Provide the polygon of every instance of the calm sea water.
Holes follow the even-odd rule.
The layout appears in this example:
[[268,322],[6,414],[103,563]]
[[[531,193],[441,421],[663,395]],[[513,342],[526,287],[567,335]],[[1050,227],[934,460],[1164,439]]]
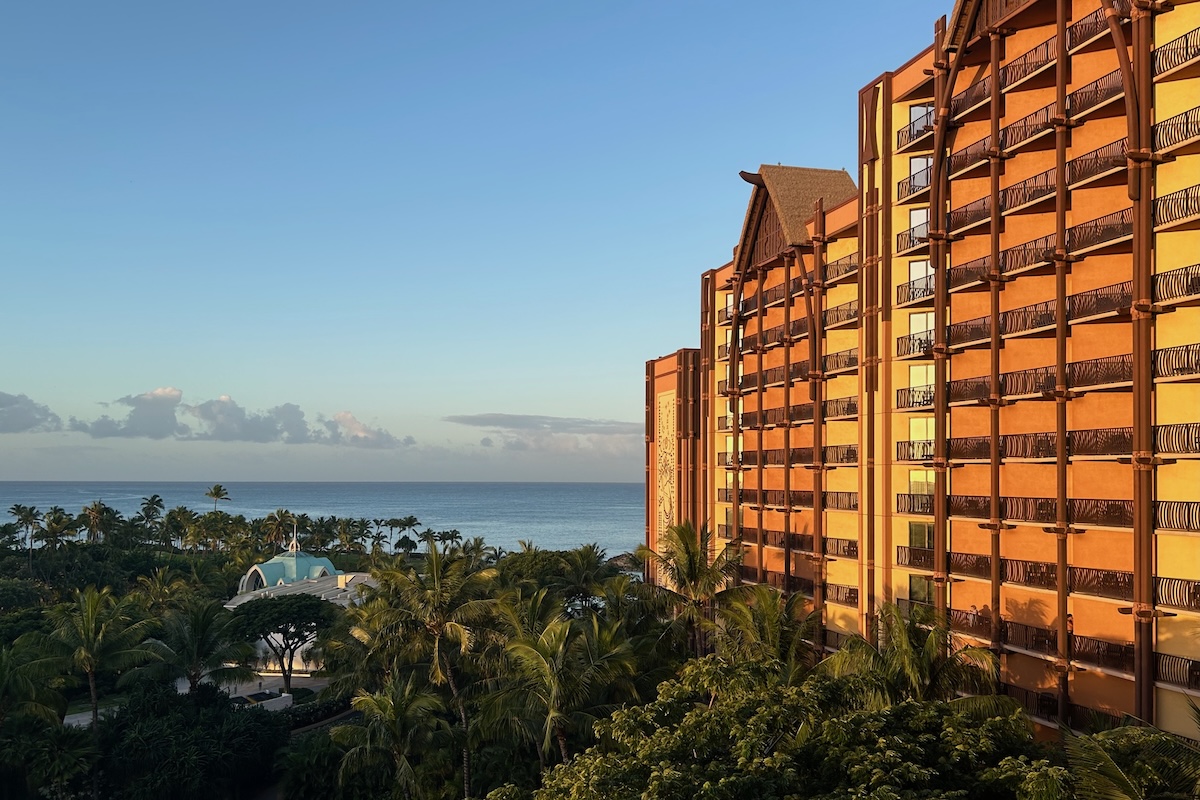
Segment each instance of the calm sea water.
[[[416,516],[423,526],[437,530],[457,529],[466,538],[483,536],[489,544],[515,550],[518,540],[530,540],[545,549],[566,549],[595,541],[612,555],[633,550],[644,538],[644,489],[642,484],[584,483],[304,483],[258,482],[223,484],[231,497],[219,505],[227,513],[253,519],[281,508],[315,517],[323,516],[381,518]],[[212,484],[164,482],[0,482],[0,520],[12,521],[7,512],[13,504],[32,505],[43,511],[57,504],[73,514],[97,499],[129,516],[137,513],[143,497],[159,493],[167,509],[183,505],[201,513],[213,506],[205,494]]]

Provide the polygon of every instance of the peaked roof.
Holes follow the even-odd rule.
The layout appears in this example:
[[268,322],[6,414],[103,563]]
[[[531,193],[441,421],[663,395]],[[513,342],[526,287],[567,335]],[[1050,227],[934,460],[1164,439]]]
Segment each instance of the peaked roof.
[[754,185],[735,259],[735,269],[744,269],[753,247],[765,204],[769,201],[782,231],[784,247],[808,244],[810,239],[806,224],[813,216],[817,200],[823,198],[826,208],[831,208],[856,195],[858,190],[850,175],[844,170],[835,170],[775,165],[762,165],[757,173],[740,173],[744,180]]
[[980,11],[980,0],[957,0],[949,18],[945,47],[949,50],[958,50],[965,46],[977,24],[975,20]]

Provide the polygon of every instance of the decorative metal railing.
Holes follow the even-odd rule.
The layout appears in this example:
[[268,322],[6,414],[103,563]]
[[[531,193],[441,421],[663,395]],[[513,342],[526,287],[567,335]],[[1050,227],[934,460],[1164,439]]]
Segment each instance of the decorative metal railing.
[[859,312],[859,304],[857,299],[825,310],[822,315],[822,320],[825,327],[830,327],[852,321],[857,320]]
[[1033,112],[1003,128],[1000,132],[1001,149],[1012,150],[1042,132],[1049,129],[1055,109],[1055,104],[1050,104]]
[[[1067,39],[1068,49],[1072,50],[1109,30],[1105,14],[1105,9],[1101,7],[1069,26],[1067,33]],[[1131,12],[1132,0],[1114,0],[1113,5],[1115,10],[1121,17],[1128,18]]]
[[990,498],[986,496],[966,495],[949,495],[948,500],[948,510],[950,516],[987,519],[990,515]]
[[935,115],[935,110],[931,105],[927,112],[898,131],[897,138],[897,149],[902,149],[923,136],[933,131]]
[[857,444],[845,444],[841,445],[831,445],[823,448],[823,458],[826,463],[843,464],[857,464],[859,457],[859,448]]
[[1155,302],[1163,302],[1193,296],[1200,295],[1200,263],[1153,275],[1153,294]]
[[743,565],[741,568],[741,576],[742,580],[752,582],[757,582],[759,578],[758,573],[758,569],[755,567],[747,565]]
[[1163,577],[1155,577],[1155,588],[1156,602],[1161,605],[1184,609],[1200,611],[1200,581],[1179,578]]
[[853,253],[836,260],[825,265],[825,277],[826,281],[834,281],[859,269],[859,259],[857,253]]
[[922,386],[904,387],[897,390],[897,408],[904,409],[922,408],[932,405],[934,400],[934,387],[930,385],[920,385]]
[[990,636],[991,626],[990,617],[979,612],[952,608],[947,610],[947,615],[950,628],[954,631],[985,639]]
[[968,40],[984,34],[998,22],[1022,7],[1030,4],[1032,0],[982,0],[980,10],[976,19],[975,26],[971,31]]
[[1004,457],[1016,459],[1038,459],[1051,458],[1056,455],[1056,443],[1057,437],[1055,433],[1039,432],[1032,433],[1010,434],[1004,436],[1002,440],[1002,450]]
[[1087,707],[1068,701],[1066,723],[1071,729],[1087,732],[1110,730],[1121,726],[1124,720],[1124,716],[1115,712]]
[[[985,436],[977,436],[973,437],[957,437],[949,440],[948,455],[951,460],[987,460],[990,456],[990,438]],[[1000,442],[1003,446],[1003,437]]]
[[986,159],[987,153],[992,148],[991,137],[987,136],[951,154],[948,160],[948,172],[952,175],[963,171]]
[[807,336],[808,332],[808,321],[806,317],[801,317],[791,321],[790,325],[789,334],[791,338],[795,339]]
[[1126,137],[1077,157],[1067,163],[1067,181],[1069,185],[1074,185],[1117,167],[1125,166],[1128,147],[1128,141]]
[[827,555],[849,558],[857,558],[859,554],[859,545],[858,540],[837,538],[824,538],[824,550]]
[[1189,454],[1200,453],[1200,423],[1178,423],[1155,426],[1155,450],[1160,453],[1177,454]]
[[1155,151],[1161,152],[1169,149],[1183,142],[1200,136],[1200,107],[1196,107],[1162,121],[1153,126],[1153,142]]
[[724,360],[728,358],[730,353],[730,346],[727,344],[719,344],[717,350],[717,356],[718,360]]
[[903,546],[897,546],[897,554],[896,561],[899,566],[929,570],[933,570],[934,554],[932,549]]
[[1124,672],[1133,672],[1134,650],[1132,643],[1119,643],[1078,635],[1071,635],[1069,639],[1069,648],[1072,660],[1078,661]]
[[789,576],[786,585],[788,591],[801,594],[810,597],[814,595],[815,585],[813,579],[799,576]]
[[826,601],[842,605],[857,607],[859,603],[859,591],[858,587],[835,584],[826,584]]
[[830,630],[825,630],[825,643],[826,649],[835,651],[841,649],[847,641],[853,638],[854,634],[849,634],[838,631]]
[[1070,93],[1067,98],[1067,108],[1070,116],[1075,117],[1085,113],[1108,100],[1120,96],[1125,92],[1120,69],[1117,69],[1081,88]]
[[793,405],[789,408],[787,416],[787,421],[791,423],[796,423],[811,422],[814,418],[814,409],[811,403]]
[[991,214],[991,206],[990,197],[986,196],[958,208],[951,210],[948,217],[948,226],[951,231],[959,230],[989,218]]
[[1049,300],[1001,313],[1001,331],[1004,336],[1054,325],[1056,321],[1056,300]]
[[799,362],[793,363],[788,370],[788,377],[792,380],[806,380],[810,372],[810,363],[806,360]]
[[1075,252],[1124,237],[1133,236],[1133,208],[1128,208],[1072,227],[1067,232],[1068,249]]
[[717,386],[718,394],[724,395],[728,393],[730,381],[726,380],[719,380]]
[[787,533],[777,530],[764,530],[763,533],[764,534],[763,543],[768,546],[782,549],[786,547],[787,539]]
[[956,94],[951,100],[951,116],[957,116],[967,110],[982,103],[991,97],[992,91],[992,77],[990,74]]
[[933,515],[934,495],[925,493],[915,494],[897,494],[897,513],[921,515]]
[[806,552],[814,552],[814,536],[811,534],[804,534],[792,533],[789,540],[791,549]]
[[717,429],[723,431],[731,430],[732,428],[733,418],[731,414],[717,417]]
[[1122,428],[1107,428],[1070,431],[1068,435],[1068,453],[1073,456],[1096,456],[1132,454],[1133,430],[1130,426]]
[[1153,54],[1153,72],[1155,77],[1181,66],[1200,57],[1200,28],[1192,30],[1180,37],[1154,49]]
[[929,228],[928,222],[924,222],[912,227],[897,234],[897,243],[896,248],[898,252],[903,252],[917,247],[926,242],[928,238]]
[[1051,234],[1002,251],[1001,256],[1001,271],[1005,273],[1015,272],[1051,262],[1055,246],[1056,235]]
[[837,491],[831,491],[823,493],[823,501],[826,509],[848,511],[857,511],[859,507],[859,497],[857,492]]
[[1162,682],[1184,687],[1195,690],[1200,690],[1200,661],[1184,657],[1162,653],[1155,653],[1155,680]]
[[934,331],[922,331],[898,337],[897,342],[897,357],[905,357],[919,355],[928,355],[932,353],[934,336]]
[[929,166],[900,180],[897,186],[897,200],[902,201],[920,192],[929,188],[932,174],[932,166]]
[[[849,349],[829,354],[823,357],[822,362],[822,367],[824,372],[830,372],[855,368],[859,365],[858,354],[857,348]],[[804,373],[807,375],[807,368]]]
[[1040,199],[1054,195],[1056,190],[1056,169],[1052,168],[1005,188],[1001,192],[1001,209],[1005,211],[1026,205]]
[[1155,503],[1155,527],[1173,530],[1192,531],[1200,531],[1200,502],[1192,501],[1178,501],[1160,500]]
[[1005,620],[1001,624],[1002,638],[1004,643],[1009,646],[1032,652],[1053,655],[1057,653],[1058,638],[1056,630],[1018,623]]
[[823,415],[827,418],[851,417],[859,415],[859,408],[858,399],[855,395],[849,397],[837,398],[829,400],[823,401]]
[[1132,281],[1124,282],[1070,295],[1067,299],[1067,320],[1076,320],[1129,309],[1132,303]]
[[728,524],[718,524],[717,529],[717,533],[720,538],[729,539],[732,534],[732,526]]
[[932,297],[934,293],[934,279],[933,275],[927,275],[897,286],[897,304],[903,304]]
[[951,380],[948,385],[948,402],[963,402],[983,400],[989,396],[990,390],[990,379],[986,376]]
[[954,346],[990,338],[992,329],[990,315],[969,320],[953,323],[949,326],[947,340],[950,345]]
[[718,466],[724,467],[737,466],[737,454],[726,452],[717,453],[717,462]]
[[1154,354],[1154,376],[1160,378],[1188,376],[1200,374],[1200,344],[1188,344],[1156,350]]
[[1052,63],[1056,60],[1057,46],[1057,36],[1053,36],[1044,42],[1012,60],[1000,70],[1002,87],[1007,88]]
[[1053,498],[1031,497],[1002,497],[1002,515],[1003,519],[1048,523],[1054,522],[1057,517],[1057,500]]
[[984,578],[990,577],[991,571],[991,557],[988,555],[957,552],[950,552],[948,556],[948,565],[950,573],[969,575]]
[[1070,566],[1068,570],[1069,580],[1069,590],[1073,593],[1087,594],[1129,601],[1133,601],[1133,573],[1129,572]]
[[718,323],[723,323],[730,322],[733,314],[733,309],[729,307],[724,307],[719,309],[718,310],[717,315]]
[[1129,354],[1072,362],[1067,365],[1067,382],[1070,387],[1086,387],[1131,382],[1133,378],[1133,357]]
[[1002,559],[1004,581],[1039,588],[1054,588],[1058,585],[1057,565],[1053,563],[1030,561],[1014,559]]
[[915,461],[922,462],[930,460],[934,457],[934,442],[930,440],[914,440],[910,441],[899,441],[896,445],[897,450],[896,461]]
[[1004,373],[1001,377],[1002,393],[1007,396],[1032,395],[1054,391],[1056,382],[1056,376],[1054,367],[1041,367]]
[[951,289],[984,280],[992,268],[991,256],[985,256],[950,268],[948,276],[948,285]]
[[1200,185],[1194,185],[1157,198],[1153,201],[1153,217],[1155,226],[1163,226],[1187,218],[1200,216]]

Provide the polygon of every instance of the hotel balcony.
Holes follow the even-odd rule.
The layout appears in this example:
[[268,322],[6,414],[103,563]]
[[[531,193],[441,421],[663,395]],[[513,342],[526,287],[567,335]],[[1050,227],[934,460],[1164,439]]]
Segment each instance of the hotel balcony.
[[1124,96],[1124,85],[1119,68],[1093,82],[1068,94],[1067,99],[1067,111],[1070,118],[1077,122],[1088,115],[1105,107],[1116,100]]
[[935,110],[931,107],[928,111],[897,132],[897,152],[903,152],[909,149],[915,149],[918,144],[931,144],[934,130]]
[[846,397],[827,400],[823,402],[823,415],[826,420],[840,420],[856,418],[859,413],[859,404],[857,396]]
[[859,555],[859,544],[857,540],[852,539],[830,538],[824,538],[824,553],[830,556],[857,559]]
[[825,265],[824,272],[826,285],[835,285],[852,276],[860,269],[858,253],[852,253]]
[[973,111],[980,109],[991,100],[993,80],[990,74],[972,84],[955,95],[951,100],[951,118],[956,120],[966,116]]
[[1192,690],[1200,691],[1200,661],[1195,660],[1180,656],[1159,653],[1155,653],[1155,677],[1157,681]]
[[1057,60],[1057,36],[1052,36],[1045,41],[1012,60],[1000,69],[1002,93],[1011,91],[1049,69]]
[[834,329],[852,323],[857,323],[859,319],[859,303],[857,299],[825,310],[822,315],[822,321],[825,329]]
[[901,203],[912,202],[928,193],[931,184],[932,166],[928,166],[900,180],[897,185],[897,202]]
[[934,456],[934,442],[930,440],[915,440],[911,441],[900,441],[896,443],[896,460],[902,462],[924,462],[932,460]]
[[934,387],[930,385],[920,385],[922,386],[904,387],[897,390],[896,405],[898,409],[912,410],[929,408],[933,406],[934,400]]
[[948,226],[951,234],[960,234],[990,220],[992,210],[990,197],[986,196],[949,211]]
[[[858,352],[857,347],[825,355],[822,360],[822,371],[827,375],[832,374],[847,373],[856,371],[859,365]],[[804,371],[806,378],[808,372],[807,367]]]
[[934,563],[934,554],[932,549],[924,548],[916,548],[908,546],[896,546],[896,562],[898,566],[927,570],[932,570]]
[[1153,222],[1155,232],[1178,229],[1195,229],[1200,226],[1200,185],[1196,185],[1156,198],[1153,202]]
[[897,494],[897,514],[932,516],[934,512],[934,495],[927,493],[909,493],[905,494]]
[[[1109,36],[1109,29],[1105,13],[1105,8],[1101,7],[1069,26],[1067,32],[1067,44],[1069,52],[1075,52],[1100,38]],[[1113,0],[1114,9],[1123,22],[1129,19],[1133,4],[1132,0]]]
[[855,586],[848,586],[830,583],[825,586],[825,597],[828,602],[846,606],[857,607],[859,604],[859,588]]
[[1193,154],[1200,151],[1200,106],[1154,124],[1153,133],[1154,150],[1159,153],[1176,152],[1180,154]]
[[897,358],[903,359],[912,358],[927,358],[932,356],[934,341],[934,331],[922,331],[897,337]]
[[1200,611],[1200,581],[1178,578],[1160,576],[1155,578],[1155,601],[1160,605],[1192,611]]
[[950,180],[966,175],[980,165],[987,163],[988,152],[992,150],[992,141],[989,135],[951,153],[947,163],[947,169]]
[[932,304],[934,296],[935,288],[933,275],[928,275],[903,283],[897,287],[897,306],[911,306],[919,303]]
[[923,222],[897,234],[895,255],[899,256],[913,254],[928,247],[929,222]]
[[1200,29],[1195,29],[1172,41],[1155,48],[1153,52],[1153,72],[1155,80],[1167,79],[1175,80],[1196,76],[1200,71]]

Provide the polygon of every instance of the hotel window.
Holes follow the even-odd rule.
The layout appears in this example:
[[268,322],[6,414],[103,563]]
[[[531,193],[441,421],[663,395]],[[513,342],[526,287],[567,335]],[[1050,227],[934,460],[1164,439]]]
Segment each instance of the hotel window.
[[910,334],[914,334],[932,331],[933,329],[934,316],[933,312],[915,312],[909,314],[909,330]]
[[914,282],[933,277],[933,271],[929,261],[925,259],[910,261],[908,265],[909,281]]
[[922,230],[915,231],[917,236],[924,236],[927,232],[927,225],[929,218],[929,208],[918,208],[909,210],[909,225],[910,229],[916,229],[922,226]]
[[908,475],[909,489],[909,494],[920,495],[932,495],[934,491],[934,471],[931,469],[916,469],[909,471]]
[[923,105],[919,104],[910,106],[910,123],[914,123],[926,117],[933,109],[933,105]]
[[911,180],[911,187],[914,192],[919,189],[928,188],[931,171],[928,170],[932,166],[933,160],[931,156],[918,156],[909,158],[909,176]]
[[[935,422],[933,417],[910,417],[909,422],[909,440],[914,442],[919,441],[926,441],[930,442],[934,439]],[[933,457],[931,452],[928,457]]]
[[909,575],[909,598],[912,603],[918,603],[932,605],[934,601],[933,584],[932,579],[926,576]]
[[932,549],[933,545],[933,523],[927,522],[908,522],[909,534],[909,545],[912,548],[927,549]]
[[931,364],[909,365],[909,386],[913,387],[928,386],[932,385],[934,380],[934,366]]

